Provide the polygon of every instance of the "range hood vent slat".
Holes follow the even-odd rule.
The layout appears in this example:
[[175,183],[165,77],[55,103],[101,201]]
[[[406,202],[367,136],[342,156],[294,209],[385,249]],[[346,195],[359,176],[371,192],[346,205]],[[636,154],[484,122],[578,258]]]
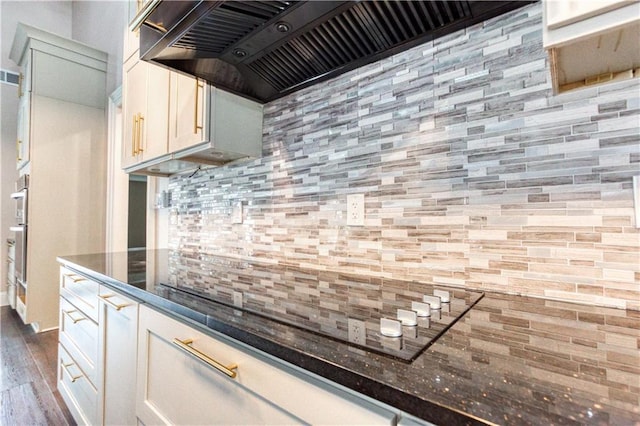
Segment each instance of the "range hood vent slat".
[[[383,0],[351,1],[339,0],[311,1],[257,1],[235,0],[220,1],[186,0],[178,10],[167,0],[161,0],[155,10],[141,26],[141,55],[143,59],[155,61],[208,80],[214,85],[263,102],[273,100],[296,90],[406,49],[432,39],[528,4],[534,0],[449,1]],[[167,33],[161,34],[154,30],[161,23],[167,23]]]
[[[428,6],[424,4],[421,10],[409,2],[364,2],[355,4],[341,15],[331,18],[281,46],[247,64],[255,73],[270,81],[276,90],[283,91],[315,77],[344,66],[369,55],[378,53],[391,48],[414,38],[427,30],[426,26],[417,24],[422,19],[430,23],[437,21],[443,26],[458,18],[453,17],[452,12],[441,2],[430,2],[433,8],[439,7],[449,11],[450,18],[443,16],[440,12],[436,13],[437,19],[425,14]],[[315,67],[302,67],[295,65],[307,61],[313,63]],[[392,22],[404,22],[405,25],[393,25]],[[354,43],[355,47],[349,44]]]

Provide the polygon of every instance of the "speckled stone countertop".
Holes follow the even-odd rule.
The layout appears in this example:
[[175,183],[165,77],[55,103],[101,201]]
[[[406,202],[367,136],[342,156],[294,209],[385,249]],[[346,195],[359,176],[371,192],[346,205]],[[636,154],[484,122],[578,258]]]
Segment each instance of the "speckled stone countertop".
[[435,424],[445,425],[494,423],[499,424],[579,424],[640,425],[640,312],[620,310],[494,293],[488,293],[460,320],[425,351],[410,363],[388,356],[367,351],[318,334],[185,294],[161,285],[162,251],[135,252],[66,256],[58,259],[62,264],[82,274],[108,285],[158,309],[199,323],[312,372]]

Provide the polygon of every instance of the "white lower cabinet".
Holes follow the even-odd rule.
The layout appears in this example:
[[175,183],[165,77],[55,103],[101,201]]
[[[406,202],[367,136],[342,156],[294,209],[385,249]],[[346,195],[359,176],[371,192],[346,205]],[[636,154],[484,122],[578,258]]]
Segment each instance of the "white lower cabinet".
[[[101,381],[100,372],[100,350],[98,342],[99,330],[99,319],[93,309],[98,303],[98,293],[99,285],[92,281],[74,274],[64,268],[60,270],[60,295],[58,366],[58,389],[74,418],[78,424],[95,425],[101,423],[100,408],[100,385]],[[68,291],[70,286],[74,291]]]
[[146,425],[159,424],[346,424],[395,425],[396,415],[393,411],[302,372],[222,335],[215,337],[142,305],[140,309],[136,412],[139,422]]
[[135,388],[137,349],[138,317],[139,304],[131,299],[101,284],[99,293],[100,305],[100,334],[99,343],[102,355],[101,366],[103,370],[103,421],[103,425],[132,425],[136,424],[135,405]]
[[67,406],[72,414],[76,423],[86,425],[94,425],[99,424],[99,414],[98,410],[99,402],[99,395],[97,389],[85,374],[76,361],[65,349],[63,345],[59,343],[58,350],[58,389]]
[[111,289],[87,278],[76,274],[63,267],[60,274],[60,308],[58,364],[58,389],[77,423],[89,425],[130,425],[136,423],[135,408],[135,386],[137,351],[138,317],[138,303]]

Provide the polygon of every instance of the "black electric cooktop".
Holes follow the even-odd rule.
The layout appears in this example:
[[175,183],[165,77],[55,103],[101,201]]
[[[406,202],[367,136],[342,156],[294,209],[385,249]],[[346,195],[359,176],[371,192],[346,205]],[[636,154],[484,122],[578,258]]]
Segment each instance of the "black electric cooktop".
[[[192,255],[187,257],[177,253],[169,256],[167,275],[158,281],[158,286],[171,289],[168,298],[184,299],[187,295],[232,308],[235,315],[254,315],[309,331],[371,351],[410,362],[426,349],[483,297],[481,292],[420,282],[367,277],[336,272],[321,271],[214,256]],[[423,296],[432,296],[443,291],[448,293],[450,300],[435,310],[433,301],[427,317],[417,317],[416,326],[401,325],[401,336],[389,337],[381,333],[380,323],[382,318],[398,320],[398,309],[411,311],[413,302],[424,302]]]

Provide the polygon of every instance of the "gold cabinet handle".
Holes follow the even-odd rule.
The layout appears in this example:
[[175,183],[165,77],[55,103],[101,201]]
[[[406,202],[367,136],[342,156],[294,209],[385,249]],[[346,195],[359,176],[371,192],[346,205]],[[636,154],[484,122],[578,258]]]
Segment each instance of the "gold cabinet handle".
[[24,77],[22,73],[19,73],[18,84],[18,98],[20,98],[23,96],[22,85],[22,84]]
[[76,310],[72,310],[66,311],[62,310],[63,314],[67,315],[73,323],[73,324],[77,324],[76,323],[87,319],[86,317],[82,316],[79,318],[73,318],[72,313],[79,312]]
[[22,141],[20,139],[16,139],[16,143],[17,159],[18,162],[22,161],[21,150]]
[[138,123],[137,114],[133,114],[132,135],[131,143],[132,151],[132,157],[136,156],[137,155],[136,146],[137,126]]
[[199,126],[198,124],[199,110],[199,90],[200,88],[204,88],[204,84],[200,82],[198,78],[195,79],[196,88],[195,86],[196,91],[195,96],[194,128],[194,134],[198,134],[198,130],[203,129],[203,126]]
[[183,350],[210,366],[225,374],[231,378],[235,378],[237,376],[237,372],[238,366],[234,364],[227,366],[225,366],[207,355],[190,346],[194,341],[191,339],[181,340],[177,338],[173,338],[173,343],[181,349]]
[[113,294],[109,294],[107,295],[99,295],[100,298],[105,302],[114,308],[118,311],[130,305],[131,304],[124,303],[126,304],[117,304],[110,300],[110,298],[116,296]]
[[142,152],[144,151],[142,147],[142,134],[143,128],[144,116],[140,113],[138,113],[138,153]]
[[68,278],[74,282],[74,283],[77,282],[85,281],[86,279],[82,277],[80,277],[74,274],[63,274],[64,277]]
[[77,380],[83,377],[83,375],[81,374],[77,376],[74,376],[71,372],[69,368],[71,366],[75,364],[73,363],[66,364],[62,363],[61,365],[64,371],[70,376],[71,380],[72,384],[73,383]]

